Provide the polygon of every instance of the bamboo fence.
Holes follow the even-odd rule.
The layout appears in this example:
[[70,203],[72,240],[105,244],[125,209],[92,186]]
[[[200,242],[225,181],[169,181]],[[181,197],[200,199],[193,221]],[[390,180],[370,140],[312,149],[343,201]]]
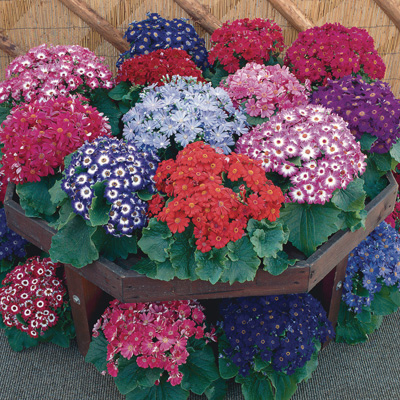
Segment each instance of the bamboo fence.
[[275,20],[282,27],[286,45],[290,45],[297,37],[298,32],[312,26],[320,26],[327,22],[338,22],[348,27],[354,26],[366,29],[374,39],[376,48],[387,66],[385,80],[390,84],[395,95],[400,98],[400,0],[203,0],[18,0],[0,0],[0,80],[4,79],[5,69],[13,58],[42,43],[55,44],[77,44],[87,47],[98,55],[105,57],[105,62],[114,70],[118,55],[128,46],[122,36],[131,21],[146,19],[146,12],[156,12],[168,19],[185,17],[190,21],[209,46],[210,33],[225,21],[246,17],[251,18],[261,17]]

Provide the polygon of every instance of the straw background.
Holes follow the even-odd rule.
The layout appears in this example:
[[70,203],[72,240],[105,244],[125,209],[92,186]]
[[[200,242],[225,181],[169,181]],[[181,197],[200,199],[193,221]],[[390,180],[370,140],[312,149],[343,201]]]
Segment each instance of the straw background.
[[[58,0],[0,0],[0,34],[5,36],[23,52],[43,43],[54,44],[77,44],[87,47],[99,56],[104,56],[107,64],[115,71],[115,63],[119,52]],[[396,97],[400,97],[400,76],[398,72],[400,63],[400,32],[374,0],[292,0],[293,4],[315,25],[320,26],[327,22],[339,22],[348,27],[354,26],[366,29],[374,39],[376,48],[387,66],[385,79],[391,86]],[[85,0],[86,4],[120,31],[123,34],[131,21],[146,19],[146,12],[156,12],[168,19],[186,17],[193,23],[193,19],[173,0]],[[286,45],[290,45],[297,37],[298,33],[282,15],[266,0],[197,0],[202,4],[221,22],[247,17],[251,19],[257,17],[273,19],[282,27]],[[13,58],[0,49],[0,80],[4,80],[6,68]],[[209,36],[198,24],[194,23],[197,31],[206,41],[209,48]]]

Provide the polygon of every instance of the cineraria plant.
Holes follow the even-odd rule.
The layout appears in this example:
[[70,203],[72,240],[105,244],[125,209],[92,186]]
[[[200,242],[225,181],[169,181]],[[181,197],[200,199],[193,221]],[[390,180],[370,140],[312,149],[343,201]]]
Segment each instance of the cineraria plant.
[[272,20],[258,18],[252,19],[244,18],[226,22],[222,26],[214,31],[211,37],[211,49],[209,53],[209,61],[217,71],[216,75],[223,76],[235,72],[246,65],[246,63],[251,62],[268,65],[278,64],[277,58],[279,54],[284,48],[284,41],[281,28]]
[[202,142],[194,142],[179,152],[176,160],[171,159],[160,163],[155,176],[156,186],[160,193],[167,196],[167,204],[162,196],[155,196],[150,203],[149,212],[156,217],[150,220],[148,228],[144,229],[139,244],[143,252],[147,254],[153,265],[149,266],[148,260],[136,265],[132,268],[151,276],[159,267],[158,263],[169,262],[163,269],[164,273],[169,267],[171,279],[175,275],[181,279],[204,279],[215,283],[219,280],[234,282],[254,279],[260,262],[260,257],[264,258],[264,267],[268,268],[270,258],[275,258],[282,245],[287,239],[287,233],[277,221],[279,210],[284,199],[281,190],[266,179],[264,172],[258,163],[245,156],[232,153],[227,157]]
[[368,335],[378,328],[382,321],[382,316],[395,312],[400,306],[400,235],[396,230],[383,221],[373,232],[350,253],[343,288],[341,308],[338,321],[337,334],[337,340],[353,344],[368,341]]
[[33,257],[27,260],[25,264],[16,266],[12,271],[7,274],[2,283],[3,287],[0,288],[0,311],[5,329],[5,333],[13,350],[17,351],[34,346],[41,342],[52,342],[63,347],[68,347],[70,339],[74,338],[74,327],[71,319],[69,302],[63,283],[56,275],[59,264],[55,264],[48,258]]
[[186,399],[191,391],[199,395],[211,389],[219,376],[213,352],[208,342],[217,340],[213,328],[210,332],[206,327],[205,322],[204,308],[195,300],[142,303],[124,303],[114,300],[94,326],[92,341],[85,360],[93,363],[100,372],[109,374],[115,378],[115,382],[121,393],[132,399]]
[[318,362],[318,353],[321,347],[321,343],[334,336],[333,329],[320,303],[308,293],[299,295],[295,294],[259,297],[248,297],[233,299],[224,299],[220,306],[222,321],[221,325],[224,334],[219,341],[219,368],[222,379],[230,379],[235,377],[235,382],[242,384],[242,390],[245,400],[280,399],[290,399],[297,388],[297,384],[304,379],[308,379],[317,366]]
[[196,78],[174,76],[162,86],[152,86],[144,89],[140,95],[140,101],[121,118],[124,123],[123,135],[126,140],[135,144],[140,149],[150,148],[156,150],[160,156],[165,156],[165,150],[169,149],[172,155],[190,143],[200,139],[216,148],[221,148],[225,154],[229,154],[237,137],[248,131],[245,115],[241,111],[235,110],[227,93],[221,88],[213,88],[210,83],[198,82]]
[[371,198],[378,194],[386,185],[386,179],[382,176],[393,168],[400,160],[400,126],[400,101],[395,98],[388,84],[381,81],[368,83],[359,77],[348,76],[336,81],[328,81],[327,85],[318,89],[313,93],[312,102],[330,108],[348,123],[348,127],[352,133],[361,144],[361,149],[368,155],[366,172],[363,177],[366,182],[367,193]]
[[95,88],[105,88],[109,89],[113,87],[112,73],[108,67],[102,63],[103,59],[98,57],[90,50],[77,45],[69,46],[62,45],[52,46],[42,45],[29,50],[26,54],[15,58],[6,69],[6,80],[0,83],[0,103],[6,103],[11,106],[23,102],[29,102],[36,99],[45,100],[57,96],[65,96],[76,93],[87,94]]
[[287,67],[281,67],[280,65],[266,66],[252,62],[248,64],[243,68],[228,76],[225,81],[221,81],[221,86],[227,91],[232,101],[235,108],[243,107],[247,117],[247,121],[252,125],[260,124],[267,121],[273,115],[279,111],[292,108],[296,106],[305,105],[309,102],[308,96],[310,88],[308,79],[303,86],[292,73],[290,73]]
[[36,100],[29,103],[23,103],[14,107],[10,114],[2,124],[0,130],[0,140],[4,146],[1,150],[3,154],[1,164],[7,180],[19,184],[30,182],[39,182],[41,178],[56,174],[63,168],[65,157],[74,151],[86,141],[92,141],[99,136],[110,135],[110,127],[106,120],[95,108],[84,103],[84,99],[76,97],[68,97],[61,96],[45,101]]
[[[344,217],[344,226],[354,229],[362,219],[359,213],[364,209],[365,193],[363,189],[363,181],[356,178],[365,171],[365,156],[342,118],[322,106],[308,105],[279,112],[267,122],[254,128],[251,132],[242,136],[237,143],[236,151],[260,161],[269,178],[283,189],[286,194],[287,203],[282,211],[282,217],[289,226],[291,232],[290,240],[308,256],[333,233],[338,230],[338,218],[341,211],[353,213]],[[315,232],[305,232],[307,226],[301,222],[303,218],[312,218]],[[317,231],[319,237],[314,237]]]
[[0,208],[0,273],[2,273],[9,270],[13,264],[15,266],[16,261],[25,257],[26,255],[26,250],[25,248],[28,243],[25,239],[10,229],[7,225],[6,217],[4,208]]
[[327,23],[323,25],[311,28],[299,33],[298,37],[287,50],[285,58],[285,63],[302,83],[309,79],[313,88],[327,83],[328,79],[338,79],[348,75],[357,74],[370,79],[383,79],[385,71],[385,65],[375,49],[373,39],[366,30],[355,27],[347,28],[338,23]]
[[147,19],[137,22],[138,21],[131,22],[124,36],[130,44],[130,49],[120,55],[116,65],[118,69],[125,59],[134,57],[138,55],[148,54],[153,51],[161,49],[172,48],[185,50],[190,55],[197,66],[203,69],[208,66],[207,58],[208,54],[205,45],[204,39],[200,38],[192,25],[187,22],[188,20],[183,18],[170,20],[165,19],[156,13],[147,13]]
[[[54,224],[59,230],[52,240],[50,255],[53,260],[69,263],[76,267],[82,267],[98,258],[100,253],[111,259],[118,257],[126,258],[129,252],[136,252],[136,235],[148,222],[147,212],[148,206],[146,200],[150,199],[155,190],[153,178],[157,167],[158,159],[150,152],[138,151],[135,146],[115,138],[101,137],[90,143],[85,143],[70,157],[62,178],[50,190],[51,198],[59,209],[60,219]],[[79,231],[81,236],[79,247],[81,251],[71,250]]]

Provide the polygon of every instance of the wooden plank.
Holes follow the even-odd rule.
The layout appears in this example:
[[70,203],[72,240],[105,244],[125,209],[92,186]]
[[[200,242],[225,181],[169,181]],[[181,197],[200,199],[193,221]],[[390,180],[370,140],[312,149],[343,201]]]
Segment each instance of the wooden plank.
[[4,52],[12,57],[16,57],[23,54],[22,50],[20,50],[18,46],[9,40],[4,31],[0,29],[0,50],[4,51]]
[[400,0],[374,0],[378,5],[386,14],[399,30],[400,30]]
[[315,26],[311,20],[307,18],[295,4],[290,0],[268,0],[272,5],[294,28],[299,31],[303,31],[307,29],[312,28]]
[[81,0],[59,0],[69,9],[78,16],[84,21],[93,29],[101,35],[104,39],[110,43],[115,47],[121,52],[127,51],[130,47],[127,41],[123,38],[123,34],[95,11],[88,6],[85,1]]
[[195,0],[173,0],[181,7],[193,18],[194,22],[198,23],[204,29],[211,34],[217,29],[222,26],[222,22],[216,18],[213,14],[208,11],[206,7]]

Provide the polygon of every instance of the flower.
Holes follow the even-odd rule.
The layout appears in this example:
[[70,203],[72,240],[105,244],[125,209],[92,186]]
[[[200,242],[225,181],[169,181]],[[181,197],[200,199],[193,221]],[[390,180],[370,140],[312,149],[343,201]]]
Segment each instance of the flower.
[[211,48],[208,59],[210,64],[214,64],[218,61],[228,73],[234,73],[247,62],[255,62],[261,64],[270,64],[279,54],[284,48],[284,41],[281,28],[272,20],[258,18],[252,19],[244,18],[226,22],[219,28],[214,31],[211,37]]
[[0,127],[0,139],[4,146],[2,150],[3,155],[2,162],[2,168],[7,180],[18,184],[38,181],[43,177],[54,174],[64,167],[64,158],[78,148],[86,141],[92,141],[99,136],[110,135],[110,128],[105,117],[94,108],[83,102],[85,100],[74,97],[68,97],[60,96],[43,102],[37,100],[15,106]]
[[152,153],[139,152],[134,145],[126,143],[116,138],[101,137],[90,143],[85,143],[74,154],[68,167],[65,171],[62,183],[62,189],[67,193],[71,200],[73,211],[87,220],[90,220],[89,212],[93,206],[93,199],[98,196],[99,187],[103,188],[101,192],[107,204],[111,205],[108,222],[104,227],[108,233],[114,236],[131,235],[134,230],[139,230],[147,224],[147,214],[148,204],[137,195],[139,191],[155,192],[153,179],[157,166],[158,158]]
[[[207,252],[213,248],[222,248],[230,241],[236,242],[244,235],[244,231],[250,218],[258,220],[267,219],[274,222],[279,216],[279,209],[284,199],[281,190],[267,180],[259,162],[255,162],[246,156],[233,153],[228,157],[218,153],[209,146],[200,141],[188,145],[178,153],[176,160],[169,160],[161,162],[155,176],[156,187],[159,191],[168,195],[172,199],[159,212],[153,210],[160,210],[160,200],[155,197],[156,206],[150,205],[153,214],[158,220],[165,221],[172,233],[185,231],[190,223],[194,224],[194,235],[196,239],[197,249],[203,252]],[[227,182],[239,182],[244,182],[239,193],[235,193]]]
[[119,68],[116,82],[127,81],[134,85],[143,85],[156,84],[161,86],[165,83],[161,79],[165,76],[171,76],[175,75],[196,77],[199,82],[204,80],[202,77],[202,72],[191,59],[188,53],[183,50],[171,48],[155,50],[147,54],[139,55],[124,61]]
[[256,297],[247,297],[221,300],[220,311],[222,318],[222,328],[226,336],[227,344],[220,355],[223,359],[219,362],[231,362],[239,368],[239,374],[245,377],[254,370],[254,363],[256,359],[261,359],[264,363],[268,363],[276,371],[291,375],[308,361],[316,350],[316,342],[324,342],[330,337],[334,337],[334,331],[320,303],[309,294],[296,294]]
[[13,270],[6,275],[2,282],[3,287],[0,288],[0,312],[2,316],[4,324],[8,327],[15,327],[19,330],[26,333],[33,338],[37,338],[44,334],[49,328],[53,327],[57,324],[60,314],[67,308],[66,291],[61,281],[56,276],[56,271],[60,264],[54,263],[48,258],[41,259],[38,257],[33,257],[27,260],[25,264],[16,266]]
[[197,301],[193,300],[144,303],[121,303],[117,300],[113,300],[93,328],[93,337],[98,337],[102,331],[108,343],[107,350],[107,369],[109,374],[116,377],[119,371],[118,362],[122,357],[128,359],[134,358],[139,368],[159,368],[168,375],[167,381],[173,386],[180,385],[183,375],[179,370],[179,366],[186,363],[190,351],[188,341],[195,338],[206,342],[217,339],[214,334],[206,331],[204,309]]
[[334,191],[340,188],[345,189],[348,183],[365,171],[366,164],[363,160],[367,157],[360,151],[360,144],[356,142],[343,119],[322,106],[307,105],[279,112],[267,122],[256,127],[238,140],[236,150],[239,154],[245,154],[254,159],[262,161],[262,166],[266,172],[274,172],[283,177],[289,179],[290,187],[288,195],[293,202],[313,204],[323,204],[331,198]]
[[6,80],[0,83],[0,103],[9,102],[13,105],[23,102],[29,102],[36,99],[41,100],[47,100],[52,97],[78,93],[85,94],[98,87],[111,89],[113,85],[112,73],[106,65],[102,64],[103,59],[98,57],[88,49],[77,45],[69,46],[60,45],[50,46],[43,44],[29,50],[25,55],[19,56],[12,61],[6,69]]
[[130,44],[131,48],[126,52],[121,54],[117,62],[117,68],[119,68],[126,58],[130,58],[139,55],[148,54],[153,51],[161,49],[173,48],[185,50],[199,68],[205,69],[208,65],[207,60],[207,51],[205,47],[204,39],[200,38],[192,25],[188,23],[185,18],[169,20],[162,18],[158,13],[147,13],[147,19],[139,22],[134,21],[130,24],[124,36]]
[[325,86],[322,86],[312,94],[312,102],[330,108],[347,122],[349,128],[356,139],[360,140],[365,132],[377,138],[370,149],[370,153],[387,153],[400,136],[400,100],[395,98],[388,84],[381,81],[377,81],[369,83],[358,77],[347,76],[335,81],[329,80]]
[[122,117],[124,124],[123,135],[126,140],[133,143],[140,149],[150,148],[155,150],[168,149],[175,143],[179,149],[196,140],[202,140],[216,148],[221,148],[226,155],[230,152],[230,146],[234,146],[234,137],[238,136],[247,131],[247,127],[244,114],[239,111],[235,110],[227,93],[222,88],[213,88],[210,83],[198,82],[196,78],[174,76],[162,86],[152,86],[144,89],[140,95],[141,100]]
[[313,86],[325,85],[329,79],[338,79],[347,75],[358,74],[374,79],[383,79],[385,71],[385,65],[374,47],[373,39],[366,30],[354,27],[347,28],[338,23],[327,23],[319,27],[310,28],[299,33],[298,37],[287,50],[285,58],[285,63],[302,83],[308,78]]
[[266,66],[251,62],[243,68],[238,70],[233,74],[228,76],[226,80],[221,85],[228,93],[232,101],[235,108],[244,107],[246,113],[251,116],[260,117],[266,120],[278,111],[308,104],[309,84],[301,85],[295,76],[289,72],[288,67],[281,67],[280,65]]
[[[396,285],[400,290],[400,234],[393,228],[385,222],[382,222],[376,229],[349,254],[345,280],[343,287],[342,299],[346,304],[349,310],[355,313],[361,313],[364,308],[369,306],[374,298],[374,294],[380,291],[383,286],[392,286]],[[359,295],[362,288],[366,289],[368,294]]]

